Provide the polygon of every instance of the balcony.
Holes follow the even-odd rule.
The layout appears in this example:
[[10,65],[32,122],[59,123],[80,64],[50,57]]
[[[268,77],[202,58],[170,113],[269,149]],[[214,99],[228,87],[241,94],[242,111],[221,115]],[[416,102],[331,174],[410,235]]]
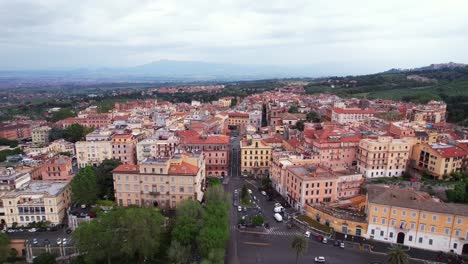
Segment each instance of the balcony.
[[160,192],[156,191],[150,191],[149,194],[151,195],[155,195],[156,196],[162,194]]

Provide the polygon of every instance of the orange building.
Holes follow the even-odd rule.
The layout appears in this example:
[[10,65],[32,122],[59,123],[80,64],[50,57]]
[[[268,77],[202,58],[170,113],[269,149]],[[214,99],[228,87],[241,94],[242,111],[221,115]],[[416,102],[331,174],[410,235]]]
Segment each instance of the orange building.
[[113,135],[111,142],[112,150],[112,158],[120,160],[124,164],[136,164],[136,146],[137,140],[132,134],[128,133],[129,134],[117,134]]
[[55,156],[45,161],[41,166],[41,174],[42,180],[61,181],[69,181],[73,178],[72,165],[72,160],[70,157],[62,155],[55,155]]

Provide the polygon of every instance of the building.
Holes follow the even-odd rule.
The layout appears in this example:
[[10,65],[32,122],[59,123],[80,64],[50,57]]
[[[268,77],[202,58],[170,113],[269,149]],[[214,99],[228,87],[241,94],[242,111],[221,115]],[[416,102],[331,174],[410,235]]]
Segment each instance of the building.
[[369,186],[367,196],[368,203],[366,208],[369,226],[368,226],[367,237],[380,241],[402,244],[412,247],[427,249],[437,251],[453,252],[457,254],[468,253],[468,206],[462,204],[448,203],[441,202],[433,198],[427,193],[393,187]]
[[51,128],[46,126],[43,126],[35,128],[32,131],[32,142],[34,146],[44,146],[48,144],[49,142],[49,133],[51,129]]
[[468,151],[465,150],[457,146],[443,143],[435,143],[431,144],[423,143],[421,144],[416,144],[413,148],[412,157],[411,157],[414,162],[414,169],[420,173],[427,172],[431,174],[434,178],[442,179],[444,175],[448,175],[453,172],[461,172],[463,167],[463,161],[468,157]]
[[8,227],[12,227],[14,222],[21,226],[25,226],[33,222],[48,221],[53,225],[61,224],[66,214],[66,210],[70,206],[71,198],[71,193],[68,182],[57,182],[31,181],[22,187],[9,192],[2,197],[2,200],[5,212],[5,222]]
[[78,167],[81,168],[89,165],[96,166],[106,159],[112,159],[112,151],[111,140],[113,132],[106,130],[97,130],[86,136],[86,141],[79,141],[75,143],[76,152]]
[[427,104],[421,105],[416,106],[409,110],[409,120],[418,122],[423,121],[429,123],[437,123],[446,121],[446,110],[447,106],[444,102],[440,101],[431,101]]
[[123,164],[117,167],[113,172],[115,195],[118,205],[123,206],[135,205],[139,206],[143,205],[148,206],[152,205],[164,208],[175,208],[180,201],[191,199],[201,201],[204,193],[205,179],[205,167],[203,154],[185,153],[177,154],[172,158],[159,159],[151,158],[143,161],[137,165]]
[[229,175],[230,142],[229,137],[224,135],[209,135],[194,133],[183,133],[187,131],[183,131],[178,135],[181,137],[180,142],[180,149],[190,152],[196,152],[203,151],[205,157],[206,175],[213,177],[223,177]]
[[248,113],[234,112],[230,112],[232,113],[228,113],[228,125],[230,128],[239,127],[242,125],[246,125],[250,123],[250,116]]
[[240,145],[241,159],[241,171],[244,176],[249,175],[261,176],[262,175],[268,175],[270,167],[272,151],[272,147],[264,142],[260,135],[252,135],[249,139],[245,139],[241,141]]
[[47,181],[71,181],[73,177],[72,160],[70,157],[62,155],[56,155],[41,164],[41,179]]
[[411,127],[411,123],[403,122],[392,122],[389,127],[389,135],[390,135],[395,138],[413,137],[415,136],[415,132],[413,128]]
[[249,112],[249,123],[256,128],[258,128],[262,127],[262,111],[258,110],[254,110],[254,111]]
[[113,135],[111,142],[112,152],[112,158],[119,160],[124,164],[136,164],[136,146],[137,140],[130,132],[125,134],[117,134]]
[[173,133],[166,130],[159,130],[147,138],[137,143],[137,161],[139,162],[144,160],[148,158],[170,158],[175,152],[179,144],[179,140]]
[[27,124],[10,124],[6,123],[8,124],[0,124],[0,138],[4,138],[10,140],[19,140],[27,138],[30,138],[32,133],[31,128],[31,126]]
[[220,98],[217,102],[218,106],[223,107],[227,107],[231,106],[231,102],[233,98],[234,97],[222,97],[224,98]]
[[369,118],[373,117],[376,112],[373,110],[367,110],[348,108],[349,109],[339,108],[336,107],[332,109],[331,118],[331,122],[336,122],[342,124],[361,122]]
[[306,119],[306,114],[296,113],[284,113],[282,116],[282,124],[285,126],[291,127],[295,127],[297,122],[300,121],[305,121]]
[[281,126],[282,124],[282,115],[284,112],[284,108],[279,105],[275,103],[269,103],[267,106],[267,117],[268,125],[273,126]]
[[88,127],[92,127],[96,128],[107,127],[110,123],[111,125],[111,119],[109,115],[110,114],[104,114],[90,113],[92,114],[87,114],[85,118],[85,125]]
[[409,138],[399,139],[395,139],[391,137],[379,137],[376,139],[362,139],[359,144],[358,154],[357,152],[358,160],[358,171],[368,178],[385,177],[391,177],[402,176],[406,171],[413,144],[413,139]]

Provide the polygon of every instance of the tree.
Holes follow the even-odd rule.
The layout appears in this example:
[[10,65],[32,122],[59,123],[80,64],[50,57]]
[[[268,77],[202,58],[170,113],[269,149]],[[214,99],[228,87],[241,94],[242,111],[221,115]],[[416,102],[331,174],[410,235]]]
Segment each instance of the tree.
[[18,145],[18,141],[16,140],[9,140],[4,138],[0,138],[0,145],[5,145],[10,147],[11,148],[16,148]]
[[87,134],[93,131],[93,128],[85,128],[84,126],[75,123],[66,128],[63,135],[66,140],[71,142],[74,143],[78,141],[83,140]]
[[238,97],[234,97],[231,101],[231,102],[230,106],[233,107],[235,107],[236,106],[238,101],[237,98]]
[[133,263],[141,263],[145,260],[151,261],[159,249],[162,230],[163,218],[159,210],[152,208],[131,207],[129,208],[118,208],[111,211],[88,223],[85,223],[79,226],[72,235],[77,244],[79,251],[87,253],[87,257],[95,263],[106,260],[109,264],[114,257],[131,259]]
[[33,264],[53,264],[57,263],[54,255],[51,254],[47,252],[46,252],[39,255],[33,260]]
[[300,121],[297,121],[295,126],[297,130],[302,131],[304,131],[304,121],[302,120],[298,120]]
[[60,139],[64,138],[64,130],[58,127],[52,127],[50,131],[49,132],[49,141],[52,142],[58,139]]
[[172,231],[173,240],[175,240],[182,245],[187,246],[191,245],[195,242],[201,228],[202,224],[203,209],[198,201],[191,200],[182,201],[178,206],[176,213],[176,221],[174,229]]
[[246,185],[244,184],[241,191],[241,202],[245,204],[249,203],[249,196]]
[[296,254],[296,264],[298,263],[299,257],[301,255],[306,253],[308,249],[308,240],[304,236],[300,236],[298,235],[296,236],[295,236],[292,242],[292,248],[295,250]]
[[190,246],[185,246],[180,243],[176,240],[173,240],[169,249],[168,250],[168,257],[172,264],[184,264],[189,263],[191,255],[191,253]]
[[317,113],[318,112],[312,111],[307,113],[306,118],[307,122],[313,122],[315,123],[320,122],[320,119]]
[[10,255],[10,240],[8,236],[4,233],[1,233],[0,231],[0,261],[1,259],[0,264],[3,260],[4,262]]
[[409,257],[401,245],[397,244],[393,244],[389,249],[389,250],[387,254],[387,262],[390,264],[405,264],[409,263]]
[[63,108],[65,109],[60,109],[59,111],[53,112],[52,116],[50,119],[51,122],[56,122],[70,117],[74,117],[75,115],[75,113],[69,109],[67,108]]
[[72,198],[73,201],[82,204],[94,204],[98,198],[99,189],[98,188],[97,178],[93,169],[91,166],[87,166],[82,168],[72,180],[71,182]]
[[298,108],[297,104],[294,104],[290,106],[288,110],[288,113],[298,113],[299,111],[298,112]]
[[259,214],[257,215],[255,215],[252,219],[252,224],[256,226],[261,226],[264,222],[264,221],[263,217]]
[[111,200],[115,200],[114,194],[113,175],[112,171],[118,166],[123,163],[121,161],[114,159],[105,159],[101,164],[94,168],[94,171],[97,179],[98,193],[99,198]]

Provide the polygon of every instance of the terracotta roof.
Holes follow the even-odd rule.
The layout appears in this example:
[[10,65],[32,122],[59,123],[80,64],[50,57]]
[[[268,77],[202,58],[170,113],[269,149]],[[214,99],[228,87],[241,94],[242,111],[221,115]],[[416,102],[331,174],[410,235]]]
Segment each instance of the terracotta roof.
[[240,113],[236,112],[234,113],[228,113],[228,116],[231,117],[229,118],[234,117],[249,118],[249,114],[247,113]]
[[177,131],[175,132],[177,136],[182,137],[192,137],[201,135],[196,131],[192,130],[185,130],[183,131]]
[[432,149],[437,152],[440,156],[445,158],[454,157],[467,156],[468,154],[468,152],[460,148],[455,146],[443,148],[434,148],[432,145],[431,147]]
[[139,170],[139,165],[126,164],[122,164],[113,170],[114,174],[116,172],[120,173],[133,172],[138,172]]
[[134,136],[131,134],[116,134],[112,137],[115,138],[131,138]]
[[169,169],[168,174],[186,174],[193,175],[198,173],[198,167],[190,164],[186,162],[182,161],[181,164],[171,164]]
[[406,208],[431,212],[468,216],[468,206],[461,204],[437,202],[427,193],[407,189],[379,186],[368,186],[368,202],[376,204],[400,207],[401,208]]
[[181,139],[181,143],[190,144],[229,144],[230,140],[231,139],[227,136],[223,135],[209,135],[205,137],[203,137],[197,134],[198,135],[193,136],[185,137]]
[[333,108],[332,111],[337,113],[340,114],[375,114],[376,112],[376,111],[369,109],[365,110],[357,109],[347,109],[337,108]]

